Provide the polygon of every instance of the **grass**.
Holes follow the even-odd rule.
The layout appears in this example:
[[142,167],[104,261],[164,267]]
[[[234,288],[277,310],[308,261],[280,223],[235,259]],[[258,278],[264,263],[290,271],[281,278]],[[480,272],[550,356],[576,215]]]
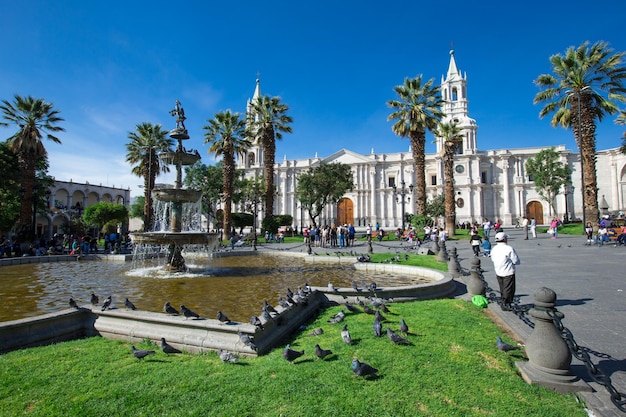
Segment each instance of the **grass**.
[[[558,227],[558,234],[573,235],[580,235],[580,236],[584,235],[584,228],[582,223],[570,223],[564,224]],[[537,233],[546,233],[550,226],[537,226]]]
[[[0,409],[3,416],[31,415],[134,416],[406,416],[586,416],[584,409],[572,395],[560,395],[540,387],[527,385],[517,373],[514,362],[524,358],[519,350],[509,355],[496,349],[495,337],[503,332],[477,306],[461,300],[434,300],[390,305],[387,325],[397,332],[399,318],[404,317],[409,325],[411,346],[395,346],[385,337],[378,339],[373,336],[372,316],[361,313],[348,314],[346,320],[355,342],[352,346],[346,345],[339,336],[341,326],[326,323],[329,317],[339,311],[340,306],[327,309],[290,341],[292,349],[305,350],[305,355],[290,364],[282,358],[280,347],[262,358],[241,358],[238,364],[223,364],[215,353],[196,355],[186,354],[167,356],[160,351],[140,362],[132,356],[129,343],[93,338],[16,351],[0,356]],[[369,380],[355,379],[349,365],[354,357],[379,369],[379,377]],[[315,342],[335,353],[324,361],[318,361],[313,353]],[[318,337],[307,336],[310,330],[322,326],[325,332]],[[154,345],[144,342],[136,347],[157,349]]]

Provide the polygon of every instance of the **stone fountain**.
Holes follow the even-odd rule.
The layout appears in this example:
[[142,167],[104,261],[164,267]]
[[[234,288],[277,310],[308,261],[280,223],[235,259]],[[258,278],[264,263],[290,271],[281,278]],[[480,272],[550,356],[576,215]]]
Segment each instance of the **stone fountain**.
[[169,113],[176,118],[176,127],[169,132],[169,136],[177,141],[176,149],[172,151],[161,152],[159,156],[163,164],[176,166],[176,178],[174,187],[156,188],[152,190],[152,195],[155,200],[155,218],[153,230],[142,233],[131,234],[135,247],[133,262],[152,258],[156,254],[163,254],[167,262],[163,268],[168,271],[179,272],[187,271],[187,266],[183,255],[187,252],[194,251],[199,251],[207,253],[213,250],[218,242],[218,234],[203,232],[201,226],[201,202],[202,192],[198,190],[186,189],[182,188],[182,167],[192,165],[201,158],[197,150],[187,150],[182,146],[183,140],[188,140],[189,136],[184,124],[186,118],[180,102],[176,100],[175,108]]

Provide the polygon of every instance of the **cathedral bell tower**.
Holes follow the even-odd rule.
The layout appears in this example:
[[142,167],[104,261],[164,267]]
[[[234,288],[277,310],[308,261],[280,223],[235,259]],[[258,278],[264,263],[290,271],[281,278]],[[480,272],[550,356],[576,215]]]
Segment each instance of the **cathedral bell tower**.
[[[237,168],[242,169],[259,167],[263,167],[263,149],[257,139],[255,140],[243,159],[238,155],[238,161]],[[246,117],[250,116],[253,112],[253,108],[252,103],[257,100],[257,98],[261,97],[260,84],[260,79],[256,78],[256,85],[252,99],[248,100],[246,108]],[[258,120],[258,116],[255,115],[255,120]]]
[[[449,67],[445,80],[442,75],[441,88],[441,92],[444,103],[442,111],[446,114],[442,119],[442,123],[456,123],[463,133],[463,143],[459,148],[458,153],[463,154],[475,154],[477,151],[476,133],[477,129],[476,121],[468,116],[467,83],[466,73],[462,76],[457,67],[454,56],[454,50],[451,50]],[[437,153],[442,153],[443,144],[441,140],[437,140]]]

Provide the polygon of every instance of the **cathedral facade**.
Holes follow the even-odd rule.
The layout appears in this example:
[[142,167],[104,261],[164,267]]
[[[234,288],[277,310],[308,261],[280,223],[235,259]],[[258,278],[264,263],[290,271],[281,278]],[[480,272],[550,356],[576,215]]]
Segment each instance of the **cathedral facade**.
[[[478,150],[477,122],[469,117],[467,87],[467,77],[458,70],[452,50],[447,75],[440,80],[445,116],[441,122],[454,122],[463,131],[463,143],[459,147],[454,164],[454,176],[457,222],[481,222],[483,218],[501,221],[503,225],[511,225],[524,215],[536,219],[538,224],[547,224],[554,215],[562,219],[579,220],[583,217],[581,186],[580,155],[561,146],[489,150]],[[336,205],[328,206],[318,220],[317,224],[353,224],[358,227],[377,223],[388,231],[402,226],[402,212],[415,214],[415,169],[411,152],[358,154],[347,149],[341,149],[329,156],[295,160],[285,160],[275,165],[275,177],[276,195],[273,214],[291,214],[295,220],[293,226],[301,227],[310,224],[306,211],[302,210],[296,197],[295,190],[299,174],[321,164],[338,162],[351,166],[355,187]],[[564,189],[555,199],[555,211],[537,194],[534,184],[525,169],[526,161],[542,150],[552,147],[560,154],[560,160],[572,170],[572,184]],[[597,152],[597,172],[599,192],[599,208],[605,212],[625,211],[626,205],[626,157],[617,148]],[[442,140],[437,140],[436,154],[426,154],[427,200],[443,193],[444,181]],[[247,178],[263,175],[263,154],[262,147],[255,144],[244,158],[238,159],[238,168],[244,170]],[[261,95],[258,79],[252,100]],[[264,213],[258,213],[259,219],[264,218]]]

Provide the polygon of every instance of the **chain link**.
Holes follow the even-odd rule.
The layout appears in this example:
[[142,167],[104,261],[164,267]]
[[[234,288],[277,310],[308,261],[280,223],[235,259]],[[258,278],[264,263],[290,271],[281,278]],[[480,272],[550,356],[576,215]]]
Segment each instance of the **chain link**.
[[587,369],[589,376],[592,380],[605,387],[609,393],[611,400],[620,411],[626,413],[626,397],[618,391],[613,385],[610,377],[604,373],[597,367],[593,364],[587,351],[576,343],[570,330],[564,326],[561,320],[562,316],[556,309],[546,309],[547,314],[551,317],[558,331],[570,350],[572,356],[584,363]]

